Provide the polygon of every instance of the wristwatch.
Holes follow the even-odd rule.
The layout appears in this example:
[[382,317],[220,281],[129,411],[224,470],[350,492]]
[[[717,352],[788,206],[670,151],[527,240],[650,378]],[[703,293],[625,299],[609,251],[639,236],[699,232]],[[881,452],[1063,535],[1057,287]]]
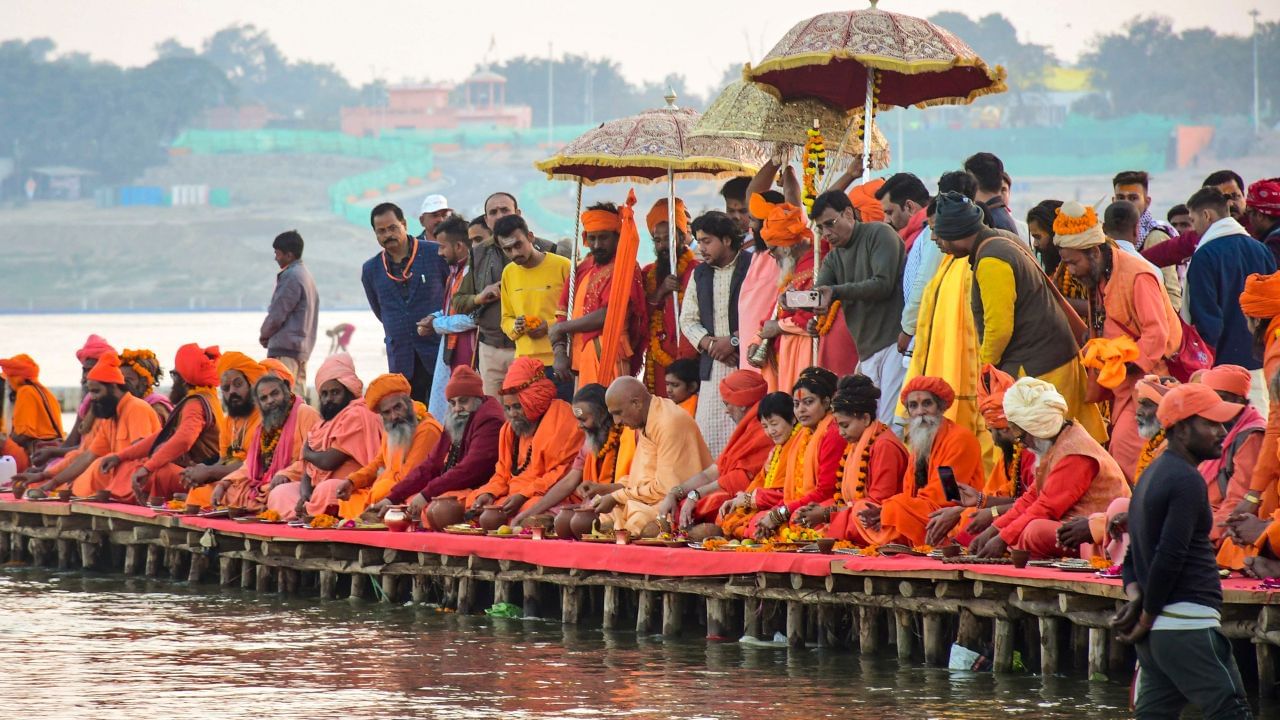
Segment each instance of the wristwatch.
[[731,335],[729,339],[730,339],[731,346],[735,347],[739,347],[739,338],[735,335]]

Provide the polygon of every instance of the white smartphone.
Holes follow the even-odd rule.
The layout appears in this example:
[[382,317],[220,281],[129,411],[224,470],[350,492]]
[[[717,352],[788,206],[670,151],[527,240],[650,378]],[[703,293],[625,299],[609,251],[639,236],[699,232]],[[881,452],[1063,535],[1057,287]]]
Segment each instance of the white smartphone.
[[786,305],[791,308],[816,308],[820,303],[820,293],[816,290],[792,290],[785,293]]

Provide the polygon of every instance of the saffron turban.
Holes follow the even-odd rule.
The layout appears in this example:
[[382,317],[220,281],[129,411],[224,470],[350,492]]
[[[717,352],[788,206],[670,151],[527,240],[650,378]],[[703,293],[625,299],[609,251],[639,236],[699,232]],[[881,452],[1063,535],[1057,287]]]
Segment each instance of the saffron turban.
[[955,398],[955,391],[943,378],[928,376],[916,376],[906,383],[901,392],[900,399],[905,406],[909,393],[920,391],[931,393],[939,399],[944,410],[950,407]]
[[502,395],[514,395],[518,398],[527,419],[535,421],[541,418],[549,408],[552,401],[556,399],[556,387],[545,375],[545,369],[541,362],[531,357],[522,357],[516,359],[509,368],[502,387]]
[[114,348],[102,337],[92,333],[87,339],[84,345],[76,353],[77,360],[82,364],[89,360],[96,360],[102,355],[107,352],[115,352]]
[[768,392],[767,384],[760,373],[743,369],[739,369],[726,376],[719,384],[719,391],[722,399],[726,404],[742,407],[749,407],[761,401]]
[[1201,416],[1213,422],[1224,423],[1237,416],[1244,406],[1223,401],[1212,389],[1200,384],[1186,383],[1170,390],[1161,401],[1157,410],[1157,419],[1162,427],[1167,429],[1180,422],[1194,416]]
[[359,397],[363,394],[363,384],[356,374],[352,358],[348,353],[343,352],[329,355],[316,372],[315,385],[317,392],[330,380],[335,380],[348,389],[354,396]]
[[0,359],[0,373],[12,383],[16,381],[38,381],[39,367],[35,361],[27,354],[20,354],[6,359]]
[[1168,391],[1179,384],[1174,378],[1164,378],[1154,375],[1147,375],[1136,383],[1135,387],[1139,400],[1145,400],[1157,405]]
[[190,387],[216,387],[219,383],[219,377],[217,371],[217,364],[220,354],[218,347],[214,346],[203,348],[194,343],[182,345],[176,352],[174,364],[174,369]]
[[99,357],[98,361],[92,369],[87,373],[87,379],[105,384],[123,385],[125,380],[121,370],[121,359],[115,352],[109,351]]
[[620,232],[622,225],[619,213],[598,209],[590,209],[583,212],[581,216],[583,232],[584,234],[603,232]]
[[749,210],[752,215],[763,220],[763,226],[759,236],[768,245],[778,247],[790,247],[802,242],[812,242],[813,234],[809,228],[803,210],[799,207],[786,203],[773,204],[757,193],[752,193],[749,204]]
[[1095,338],[1088,341],[1081,352],[1083,367],[1099,370],[1097,384],[1109,389],[1115,389],[1125,382],[1127,375],[1126,364],[1136,361],[1139,356],[1139,350],[1134,340],[1126,335],[1113,338]]
[[940,239],[946,241],[959,240],[976,234],[983,226],[983,212],[970,198],[953,190],[938,194],[934,219],[934,234]]
[[1056,210],[1056,215],[1053,223],[1054,243],[1059,248],[1082,250],[1103,245],[1106,240],[1095,210],[1076,201],[1068,201]]
[[1003,403],[1004,410],[1009,422],[1016,425],[1037,438],[1045,439],[1054,437],[1060,432],[1068,411],[1066,400],[1052,384],[1034,377],[1022,377],[1006,391]]
[[1265,320],[1280,317],[1280,272],[1266,275],[1255,273],[1248,276],[1239,299],[1242,312],[1249,317]]
[[1216,391],[1230,393],[1242,397],[1248,397],[1251,389],[1252,379],[1250,372],[1246,369],[1240,366],[1230,364],[1217,366],[1200,374],[1199,382]]
[[295,377],[291,371],[282,363],[277,358],[267,358],[259,363],[263,369],[265,374],[272,374],[282,379],[291,387],[295,384]]
[[383,400],[392,395],[403,394],[408,396],[411,392],[411,385],[404,375],[397,373],[388,373],[379,376],[370,383],[364,396],[367,407],[374,412],[380,412],[379,406]]
[[880,177],[857,186],[848,193],[849,200],[857,210],[860,220],[864,222],[882,222],[887,219],[881,201],[874,195],[885,184],[885,180]]
[[1272,217],[1280,217],[1280,178],[1272,178],[1254,182],[1248,188],[1246,199],[1246,207]]
[[[663,198],[654,204],[646,216],[646,225],[651,235],[654,231],[657,225],[668,221],[668,198]],[[689,232],[689,222],[685,204],[682,199],[676,197],[675,206],[675,224],[680,231],[687,236]]]
[[1005,429],[1009,427],[1007,418],[1004,413],[1003,402],[1006,392],[1014,383],[1013,377],[988,363],[982,369],[979,376],[977,387],[978,407],[988,427],[995,429]]
[[445,396],[448,401],[461,397],[484,397],[485,393],[482,378],[468,365],[460,365],[455,368],[445,388]]
[[219,379],[229,371],[237,371],[243,374],[250,385],[254,384],[265,374],[266,370],[263,366],[246,355],[237,351],[228,351],[220,356],[217,361],[216,369]]

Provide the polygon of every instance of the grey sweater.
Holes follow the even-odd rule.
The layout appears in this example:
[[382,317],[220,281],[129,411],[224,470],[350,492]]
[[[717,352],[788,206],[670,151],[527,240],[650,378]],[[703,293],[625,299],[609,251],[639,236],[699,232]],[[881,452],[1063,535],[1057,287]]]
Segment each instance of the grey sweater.
[[841,301],[847,326],[856,344],[859,357],[865,359],[896,342],[903,308],[902,278],[905,250],[903,241],[890,225],[878,222],[859,222],[855,226],[851,242],[845,247],[832,249],[823,260],[815,281],[815,286],[832,286],[834,299]]
[[315,345],[318,325],[318,294],[313,277],[299,259],[279,271],[267,315],[260,329],[260,337],[267,339],[268,357],[289,357],[305,361],[310,356]]

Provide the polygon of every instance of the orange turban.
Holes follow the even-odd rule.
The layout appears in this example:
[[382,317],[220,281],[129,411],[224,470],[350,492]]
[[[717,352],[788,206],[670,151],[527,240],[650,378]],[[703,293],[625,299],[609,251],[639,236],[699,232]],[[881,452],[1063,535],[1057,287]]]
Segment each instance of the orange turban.
[[105,384],[123,385],[125,380],[121,370],[121,359],[115,352],[110,351],[100,356],[97,363],[88,373],[87,379]]
[[618,213],[597,209],[590,209],[581,214],[583,234],[602,232],[620,232],[623,223]]
[[228,351],[218,358],[216,369],[219,379],[228,371],[237,371],[243,374],[251,386],[267,372],[263,366],[244,354],[236,351]]
[[1122,385],[1127,376],[1126,364],[1136,361],[1139,356],[1139,350],[1134,340],[1126,335],[1113,338],[1095,338],[1088,341],[1082,350],[1082,364],[1087,368],[1099,370],[1097,381],[1103,388],[1114,389]]
[[1004,412],[1003,401],[1006,392],[1015,382],[1013,377],[988,363],[981,370],[977,387],[977,394],[979,410],[989,428],[998,429],[1005,429],[1009,427],[1007,418]]
[[367,407],[374,412],[379,412],[379,404],[390,395],[399,394],[410,395],[412,387],[404,375],[397,373],[388,373],[375,378],[368,386],[364,396]]
[[1217,391],[1230,393],[1242,397],[1249,397],[1252,381],[1252,377],[1248,370],[1240,366],[1227,364],[1229,365],[1219,365],[1200,374],[1199,382]]
[[180,347],[175,356],[174,369],[190,387],[214,387],[218,385],[217,362],[221,354],[217,346],[201,348],[196,343],[190,343]]
[[909,394],[918,391],[929,392],[939,399],[942,404],[944,410],[950,407],[955,398],[955,391],[943,378],[928,376],[916,376],[906,383],[901,392],[900,399],[905,406]]
[[812,242],[813,234],[809,228],[802,208],[786,203],[775,204],[768,201],[760,194],[752,193],[749,203],[749,210],[752,215],[764,221],[760,236],[769,246],[790,247],[802,242]]
[[482,397],[486,395],[481,377],[469,365],[460,365],[455,368],[445,388],[446,401],[461,397]]
[[282,363],[278,359],[272,358],[267,358],[259,363],[263,369],[265,374],[272,374],[284,380],[291,388],[295,383],[295,377],[291,371]]
[[39,367],[33,359],[27,354],[20,354],[7,359],[0,359],[0,372],[11,384],[17,381],[38,381]]
[[323,385],[331,380],[335,380],[345,387],[357,398],[363,394],[363,383],[356,374],[353,360],[347,352],[339,352],[327,357],[316,372],[315,383],[317,393]]
[[1265,320],[1280,317],[1280,272],[1267,275],[1252,273],[1246,280],[1244,289],[1239,298],[1241,310],[1249,317]]
[[96,360],[102,355],[107,352],[115,352],[114,348],[108,344],[106,340],[100,336],[92,333],[87,339],[81,349],[76,352],[77,360],[82,364],[89,360]]
[[847,194],[862,222],[884,222],[886,218],[881,201],[874,195],[885,183],[885,179],[876,179],[857,186]]
[[[657,225],[668,221],[668,198],[663,198],[654,204],[646,216],[646,225],[651,235],[654,231]],[[687,236],[689,232],[689,222],[685,204],[681,198],[675,198],[675,224],[680,231]]]
[[502,395],[516,395],[519,400],[525,415],[530,420],[538,420],[544,415],[557,395],[556,387],[545,375],[545,369],[541,362],[531,357],[522,357],[515,360],[510,366],[503,383]]
[[719,391],[722,399],[726,404],[742,407],[748,407],[760,402],[769,390],[761,373],[749,370],[739,369],[729,374],[720,382]]
[[1146,375],[1136,383],[1135,388],[1139,400],[1146,400],[1157,405],[1168,391],[1179,384],[1174,378],[1164,378],[1154,375]]

